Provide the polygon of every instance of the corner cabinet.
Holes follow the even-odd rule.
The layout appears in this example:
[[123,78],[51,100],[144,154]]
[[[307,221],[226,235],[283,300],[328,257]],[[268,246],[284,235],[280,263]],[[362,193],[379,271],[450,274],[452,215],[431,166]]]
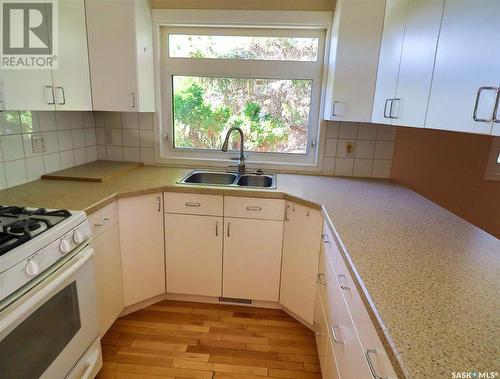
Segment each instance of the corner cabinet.
[[281,275],[280,304],[310,324],[313,324],[314,308],[320,246],[320,241],[323,218],[320,211],[291,202],[287,202],[286,206],[283,242],[283,251]]
[[325,111],[324,118],[328,120],[370,122],[372,116],[373,98],[375,87],[382,31],[384,18],[385,0],[339,0],[337,2],[333,24],[330,51],[329,69],[325,102]]
[[88,44],[89,48],[90,67],[92,82],[93,106],[95,111],[155,112],[154,95],[154,76],[151,10],[148,0],[86,0]]
[[161,193],[118,199],[122,269],[124,305],[129,306],[165,293],[165,265],[164,242],[163,211],[163,203]]

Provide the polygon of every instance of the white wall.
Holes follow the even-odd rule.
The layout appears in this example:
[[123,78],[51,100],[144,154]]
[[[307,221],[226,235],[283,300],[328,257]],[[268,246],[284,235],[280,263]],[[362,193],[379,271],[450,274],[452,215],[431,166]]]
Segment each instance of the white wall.
[[[43,174],[97,160],[95,124],[93,112],[34,112],[30,111],[16,112],[0,111],[0,189],[10,187],[39,179]],[[32,136],[43,136],[45,143],[45,152],[36,154],[33,150]]]

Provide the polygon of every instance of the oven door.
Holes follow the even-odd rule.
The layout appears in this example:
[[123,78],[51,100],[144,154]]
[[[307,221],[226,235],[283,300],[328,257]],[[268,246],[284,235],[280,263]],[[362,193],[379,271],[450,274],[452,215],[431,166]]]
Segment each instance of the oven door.
[[0,378],[48,378],[53,379],[66,377],[98,336],[98,326],[96,308],[94,276],[92,258],[93,249],[86,246],[55,271],[49,275],[38,285],[17,300],[0,314]]

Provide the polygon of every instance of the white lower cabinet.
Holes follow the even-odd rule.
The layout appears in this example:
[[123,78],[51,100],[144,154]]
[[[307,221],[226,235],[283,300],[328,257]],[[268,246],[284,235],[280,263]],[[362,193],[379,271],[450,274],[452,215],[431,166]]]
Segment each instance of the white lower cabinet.
[[226,297],[277,302],[279,297],[281,258],[282,250],[283,221],[234,218],[224,218],[223,289],[223,296]]
[[119,227],[116,223],[91,241],[91,245],[94,249],[95,275],[97,300],[100,336],[103,336],[122,311],[124,306],[123,299],[122,269],[121,264]]
[[[394,379],[396,375],[391,365],[387,355],[364,306],[359,306],[358,299],[361,304],[361,298],[344,263],[335,239],[325,223],[323,230],[324,238],[321,251],[318,278],[318,294],[315,302],[322,304],[325,315],[325,322],[329,335],[329,343],[333,352],[334,362],[331,361],[331,357],[327,355],[328,346],[320,347],[326,352],[320,357],[322,371],[325,378],[335,378],[332,374],[332,364],[336,365],[338,372],[338,377],[343,378],[369,379],[375,377]],[[315,331],[320,332],[321,328]]]
[[218,297],[222,295],[222,253],[223,231],[223,218],[219,217],[181,214],[165,214],[166,274],[167,292],[181,294],[212,296]]
[[123,281],[124,305],[129,306],[165,293],[165,265],[162,196],[158,193],[120,199],[118,203],[119,213],[120,237]]
[[313,324],[314,307],[316,292],[316,284],[320,246],[320,240],[323,218],[320,211],[287,201],[286,208],[286,216],[284,226],[282,267],[280,297],[280,304],[310,324]]

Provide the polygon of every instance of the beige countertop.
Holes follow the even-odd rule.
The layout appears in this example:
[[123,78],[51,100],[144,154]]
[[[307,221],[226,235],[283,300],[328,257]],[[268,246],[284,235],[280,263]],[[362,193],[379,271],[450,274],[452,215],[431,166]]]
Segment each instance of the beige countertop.
[[146,192],[183,191],[292,199],[311,206],[322,207],[344,245],[346,258],[360,281],[357,286],[364,291],[366,303],[372,317],[378,320],[376,325],[391,357],[408,378],[452,378],[452,371],[500,371],[500,240],[490,235],[410,190],[386,180],[361,179],[278,174],[276,190],[258,190],[216,187],[180,186],[175,182],[190,170],[164,167],[143,167],[101,183],[41,180],[0,191],[0,204],[87,210],[89,214],[117,198]]

